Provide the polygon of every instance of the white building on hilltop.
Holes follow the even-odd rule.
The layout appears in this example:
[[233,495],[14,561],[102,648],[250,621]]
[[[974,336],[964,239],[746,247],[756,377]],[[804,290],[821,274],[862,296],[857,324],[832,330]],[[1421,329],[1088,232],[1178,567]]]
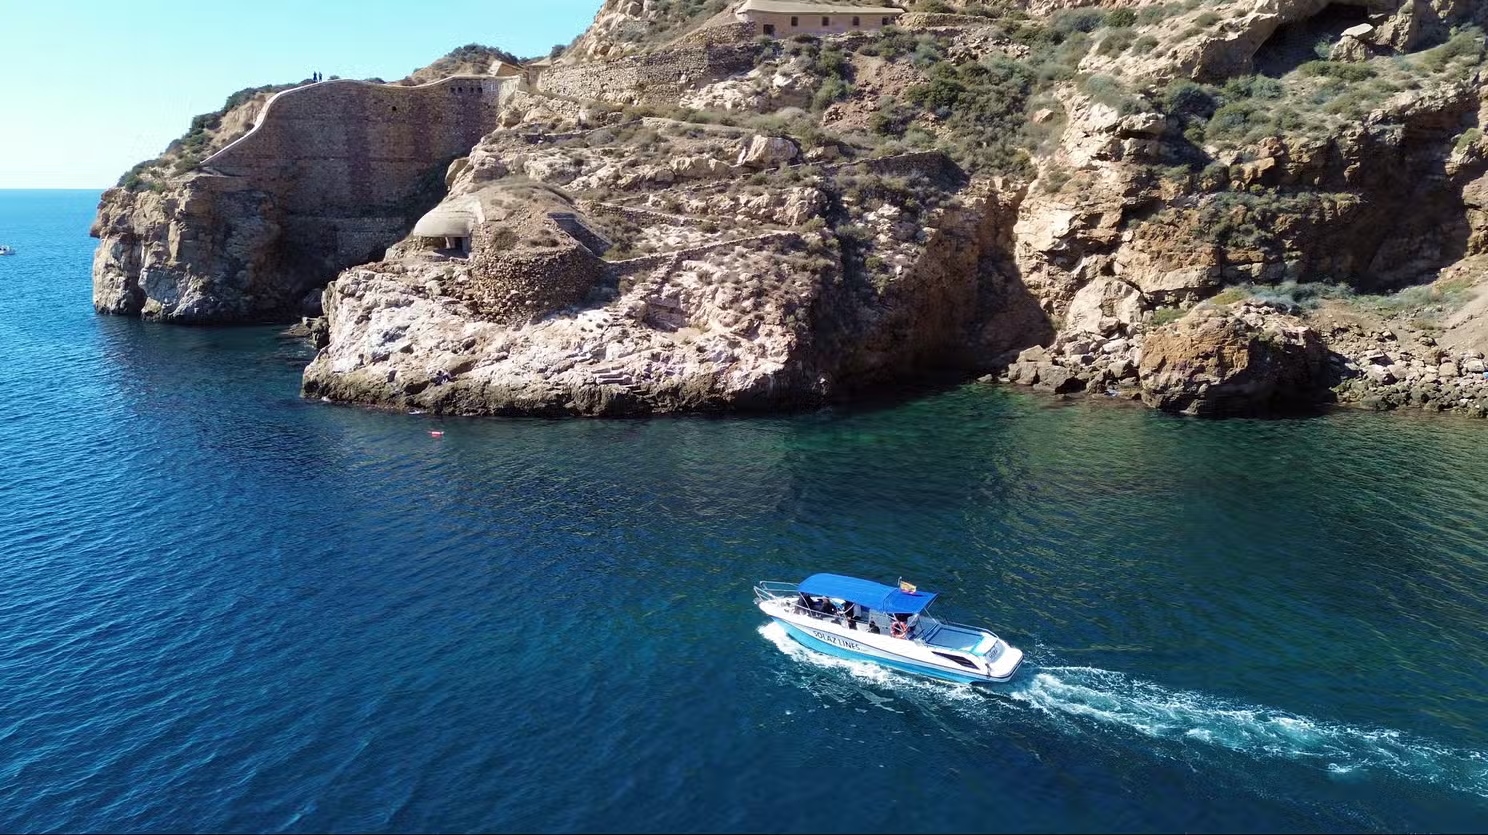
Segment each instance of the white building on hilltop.
[[814,35],[837,34],[859,31],[874,31],[894,24],[906,10],[884,6],[856,6],[782,0],[746,0],[735,9],[735,17],[741,22],[754,24],[759,35],[783,38],[798,34]]

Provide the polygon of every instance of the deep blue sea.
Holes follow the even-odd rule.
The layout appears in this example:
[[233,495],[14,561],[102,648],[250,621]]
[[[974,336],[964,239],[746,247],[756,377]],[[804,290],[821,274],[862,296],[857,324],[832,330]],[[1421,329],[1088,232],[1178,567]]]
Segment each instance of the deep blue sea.
[[[0,192],[0,241],[18,248],[0,272],[0,831],[735,831],[833,833],[949,831],[1484,831],[1488,812],[1488,424],[1434,415],[1344,413],[1310,420],[1205,422],[975,385],[892,403],[768,419],[452,420],[302,402],[296,390],[308,349],[265,328],[194,329],[95,316],[90,306],[92,192]],[[941,591],[940,615],[991,627],[1030,655],[1014,683],[982,691],[817,656],[769,627],[750,599],[756,579],[797,580],[828,570]]]

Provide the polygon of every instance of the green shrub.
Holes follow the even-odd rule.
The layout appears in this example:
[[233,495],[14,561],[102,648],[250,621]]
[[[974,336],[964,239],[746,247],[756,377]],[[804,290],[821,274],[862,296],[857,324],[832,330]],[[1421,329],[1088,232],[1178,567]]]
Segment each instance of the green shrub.
[[1049,167],[1040,179],[1040,188],[1047,193],[1058,193],[1071,178],[1072,174],[1067,168],[1057,165]]
[[1169,84],[1163,94],[1163,101],[1166,112],[1176,115],[1197,117],[1206,120],[1212,117],[1219,106],[1217,98],[1208,87],[1186,79],[1177,79]]
[[1481,61],[1484,53],[1483,33],[1475,27],[1470,26],[1456,29],[1446,43],[1421,54],[1418,60],[1422,67],[1431,73],[1440,73],[1459,59],[1465,59],[1464,63],[1471,65]]
[[849,97],[852,91],[851,84],[840,78],[827,78],[814,95],[812,101],[813,110],[821,111],[835,102],[843,100]]
[[1364,81],[1374,78],[1377,74],[1375,69],[1367,64],[1322,60],[1305,62],[1298,69],[1303,76],[1331,78],[1335,78],[1348,83],[1355,83]]
[[1121,83],[1110,76],[1096,74],[1086,77],[1080,87],[1093,101],[1113,107],[1123,114],[1137,112],[1142,109],[1141,101],[1127,91]]
[[1111,28],[1101,40],[1097,49],[1098,54],[1108,56],[1118,55],[1131,47],[1136,39],[1135,32],[1130,28]]
[[1176,307],[1158,307],[1152,313],[1151,324],[1155,327],[1160,327],[1169,324],[1182,318],[1188,311],[1182,308]]
[[944,63],[932,66],[927,82],[907,89],[904,97],[909,103],[929,110],[944,121],[953,144],[950,150],[962,161],[975,167],[987,166],[994,170],[1027,172],[1026,164],[1018,146],[1026,121],[1025,109],[1030,95],[1038,84],[1034,69],[1026,63],[995,54],[982,63],[955,65]]
[[1238,76],[1228,80],[1222,89],[1222,94],[1225,99],[1231,101],[1245,98],[1268,99],[1280,99],[1283,94],[1283,88],[1278,80],[1261,75]]
[[903,104],[891,96],[880,100],[877,108],[870,118],[870,129],[873,133],[884,136],[903,137],[910,123],[919,114],[917,109]]
[[1106,13],[1099,9],[1085,8],[1077,8],[1056,12],[1051,19],[1051,27],[1056,34],[1067,35],[1077,32],[1088,33],[1092,32],[1106,24]]
[[1151,25],[1167,18],[1173,13],[1174,9],[1170,6],[1166,4],[1147,6],[1139,10],[1136,14],[1137,22],[1144,26]]

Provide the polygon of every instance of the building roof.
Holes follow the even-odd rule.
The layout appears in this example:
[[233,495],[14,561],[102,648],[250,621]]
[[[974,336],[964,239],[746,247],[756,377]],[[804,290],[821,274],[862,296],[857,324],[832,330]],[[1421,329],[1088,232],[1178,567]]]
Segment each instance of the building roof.
[[756,11],[760,12],[809,15],[818,14],[853,14],[873,16],[895,16],[904,14],[905,10],[893,7],[867,6],[859,6],[804,2],[792,2],[788,0],[747,0],[735,11],[740,12]]
[[842,599],[874,610],[897,614],[916,614],[924,610],[938,596],[932,592],[906,592],[901,589],[866,580],[841,575],[821,573],[810,576],[798,585],[798,591],[803,594]]

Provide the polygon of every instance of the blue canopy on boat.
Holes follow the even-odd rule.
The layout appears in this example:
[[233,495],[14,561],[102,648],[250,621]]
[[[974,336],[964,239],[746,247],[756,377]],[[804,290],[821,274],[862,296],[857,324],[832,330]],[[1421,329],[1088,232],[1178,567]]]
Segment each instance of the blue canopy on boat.
[[924,610],[936,597],[936,593],[919,591],[909,593],[898,588],[871,581],[840,575],[821,573],[809,577],[798,585],[798,592],[809,595],[839,598],[874,610],[897,614],[917,614]]

